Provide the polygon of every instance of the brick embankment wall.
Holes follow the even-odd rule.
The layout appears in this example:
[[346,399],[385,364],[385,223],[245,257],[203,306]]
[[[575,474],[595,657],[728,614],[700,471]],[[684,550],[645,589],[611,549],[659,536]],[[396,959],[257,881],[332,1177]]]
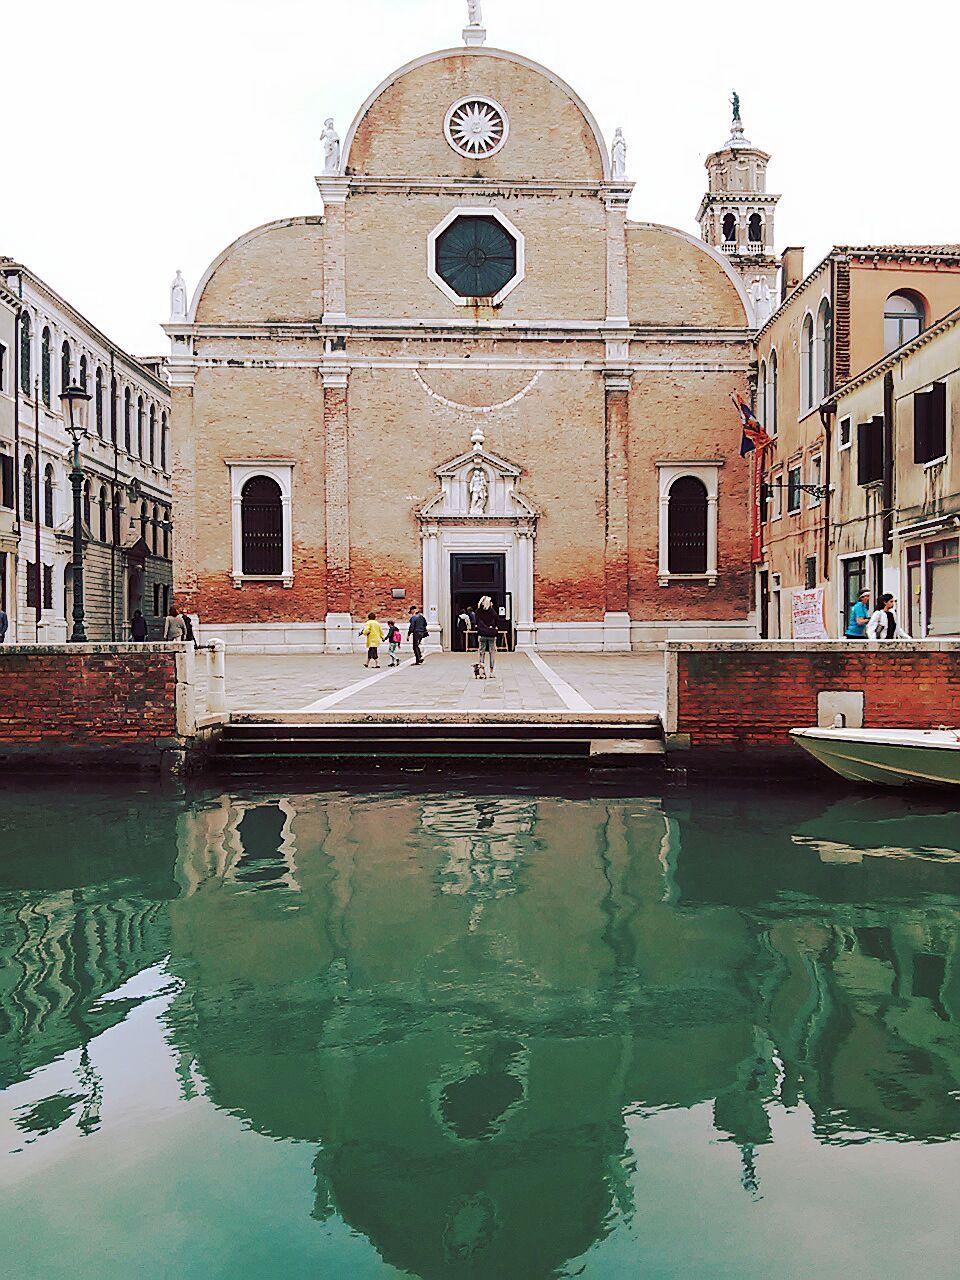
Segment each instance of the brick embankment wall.
[[818,725],[818,695],[822,692],[863,694],[863,728],[931,728],[943,724],[960,726],[960,642],[862,643],[779,643],[719,642],[715,643],[679,643],[667,645],[668,711],[666,733],[689,738],[690,761],[750,756],[752,765],[765,757],[777,762],[803,760],[802,753],[790,742],[790,729]]
[[178,701],[186,686],[178,678],[178,656],[183,667],[187,646],[167,644],[0,646],[0,763],[9,768],[97,763],[128,768],[175,769],[182,764],[194,726],[181,705],[178,727]]

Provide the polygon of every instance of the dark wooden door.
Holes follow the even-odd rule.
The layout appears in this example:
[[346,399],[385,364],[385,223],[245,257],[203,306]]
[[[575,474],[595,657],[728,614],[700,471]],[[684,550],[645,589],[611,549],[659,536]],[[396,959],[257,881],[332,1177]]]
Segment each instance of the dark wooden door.
[[[504,553],[477,554],[451,554],[451,647],[455,650],[464,650],[463,633],[457,628],[457,618],[463,608],[475,609],[481,597],[489,595],[498,611],[506,607],[506,557]],[[512,634],[507,637],[508,644],[512,648]]]

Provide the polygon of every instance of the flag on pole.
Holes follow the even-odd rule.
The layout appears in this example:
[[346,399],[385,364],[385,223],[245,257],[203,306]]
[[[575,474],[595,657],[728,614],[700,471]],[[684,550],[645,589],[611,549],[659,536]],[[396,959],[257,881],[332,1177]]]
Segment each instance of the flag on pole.
[[766,447],[772,444],[772,439],[763,428],[750,408],[739,395],[731,395],[732,399],[740,417],[742,429],[740,456],[745,457],[756,449],[762,452]]

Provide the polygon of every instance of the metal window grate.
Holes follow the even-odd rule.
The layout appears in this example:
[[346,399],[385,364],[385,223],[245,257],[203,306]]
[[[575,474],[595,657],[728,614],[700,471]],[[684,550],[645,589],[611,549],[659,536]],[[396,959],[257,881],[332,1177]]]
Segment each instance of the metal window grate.
[[253,477],[243,486],[241,507],[242,529],[242,571],[246,576],[279,576],[283,571],[283,537],[281,491],[276,482],[268,477]]

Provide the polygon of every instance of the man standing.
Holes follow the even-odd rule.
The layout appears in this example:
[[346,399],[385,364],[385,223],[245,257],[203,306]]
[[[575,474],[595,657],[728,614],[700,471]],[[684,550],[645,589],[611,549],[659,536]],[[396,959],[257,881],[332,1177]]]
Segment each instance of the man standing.
[[411,641],[416,665],[421,665],[423,661],[421,650],[421,643],[428,635],[428,626],[426,620],[418,606],[410,608],[410,614],[408,630],[408,637]]
[[848,624],[845,631],[845,638],[862,640],[866,638],[866,628],[871,616],[869,605],[870,591],[864,590],[860,594],[856,603],[852,606],[848,620]]
[[0,644],[4,644],[9,624],[7,612],[0,606]]

